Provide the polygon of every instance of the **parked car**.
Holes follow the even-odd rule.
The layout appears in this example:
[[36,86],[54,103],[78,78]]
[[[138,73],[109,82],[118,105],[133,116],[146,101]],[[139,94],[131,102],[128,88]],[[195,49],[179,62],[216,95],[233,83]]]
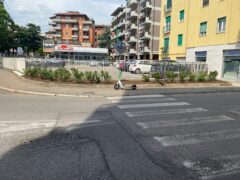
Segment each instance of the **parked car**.
[[90,61],[90,64],[88,65],[93,66],[98,66],[98,62],[96,61]]
[[130,63],[129,70],[130,72],[138,74],[143,73],[150,73],[151,69],[152,66],[150,61],[148,60],[135,60],[131,65]]
[[110,66],[111,64],[111,62],[109,61],[100,61],[99,64],[101,66]]

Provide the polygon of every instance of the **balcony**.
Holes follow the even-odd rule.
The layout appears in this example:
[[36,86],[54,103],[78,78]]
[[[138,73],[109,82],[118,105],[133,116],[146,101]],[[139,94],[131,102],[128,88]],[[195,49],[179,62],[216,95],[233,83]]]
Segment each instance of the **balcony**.
[[72,31],[78,31],[78,27],[72,27]]
[[89,28],[87,27],[83,27],[83,31],[86,32],[90,31],[89,30]]
[[151,36],[149,32],[145,32],[140,34],[140,39],[151,39]]
[[140,23],[141,26],[150,25],[151,25],[152,22],[149,17],[144,17],[146,18],[142,21]]
[[136,54],[136,50],[134,48],[130,48],[129,50],[129,54]]
[[83,24],[90,24],[90,25],[94,23],[91,21],[84,21]]
[[83,35],[83,39],[89,39],[89,35]]
[[129,30],[137,30],[137,25],[136,24],[132,24],[129,26]]
[[56,25],[56,23],[52,21],[51,22],[50,20],[49,25]]
[[154,7],[150,4],[151,3],[147,1],[146,3],[141,5],[141,11],[145,11],[147,9],[152,9]]
[[78,35],[74,34],[72,36],[73,39],[77,39],[78,37]]
[[143,53],[150,53],[150,48],[146,46],[142,46],[144,47],[140,47],[140,52]]
[[129,43],[136,43],[137,41],[136,37],[134,36],[130,36]]
[[165,5],[164,8],[164,12],[167,13],[168,13],[172,11],[172,5]]
[[138,16],[137,12],[133,11],[129,12],[127,15],[127,19],[137,18]]
[[66,23],[77,23],[78,22],[77,19],[61,19],[61,22]]
[[128,0],[127,5],[127,7],[132,8],[137,5],[137,0]]
[[53,29],[56,30],[61,30],[61,26],[54,26]]
[[57,19],[52,19],[52,22],[56,24],[56,23],[60,23],[61,21],[61,19],[59,17],[58,19],[56,18]]
[[62,34],[52,34],[54,35],[52,36],[57,38],[58,37],[62,37]]
[[169,24],[163,27],[163,33],[166,34],[170,33],[171,31],[171,25]]
[[121,21],[118,25],[118,27],[120,27],[125,26],[126,22],[125,24],[126,21],[125,20]]

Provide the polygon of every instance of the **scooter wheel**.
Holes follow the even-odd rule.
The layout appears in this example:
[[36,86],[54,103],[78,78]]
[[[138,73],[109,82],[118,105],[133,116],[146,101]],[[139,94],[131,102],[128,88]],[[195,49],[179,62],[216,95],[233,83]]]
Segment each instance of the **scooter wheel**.
[[120,88],[119,84],[114,84],[114,88],[115,90],[119,90]]

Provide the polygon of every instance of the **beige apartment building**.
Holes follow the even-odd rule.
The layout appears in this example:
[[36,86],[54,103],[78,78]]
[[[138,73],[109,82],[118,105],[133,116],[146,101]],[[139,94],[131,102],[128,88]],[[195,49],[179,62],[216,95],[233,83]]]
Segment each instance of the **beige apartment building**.
[[160,28],[161,4],[161,0],[127,0],[126,6],[117,8],[112,14],[113,18],[112,23],[112,36],[114,51],[113,55],[115,59],[144,59],[155,60],[159,59],[159,44]]

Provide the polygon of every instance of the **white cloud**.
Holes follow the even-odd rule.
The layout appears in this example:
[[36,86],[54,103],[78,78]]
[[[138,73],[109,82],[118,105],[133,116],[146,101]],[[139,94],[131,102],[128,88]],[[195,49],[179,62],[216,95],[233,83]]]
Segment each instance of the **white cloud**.
[[95,20],[97,24],[110,24],[111,20],[111,16],[110,15],[114,9],[122,4],[125,4],[125,0],[5,0],[6,7],[12,17],[17,24],[21,25],[25,25],[28,23],[34,23],[42,27],[42,31],[47,31],[48,27],[49,17],[58,12],[71,11],[78,11],[87,15]]

